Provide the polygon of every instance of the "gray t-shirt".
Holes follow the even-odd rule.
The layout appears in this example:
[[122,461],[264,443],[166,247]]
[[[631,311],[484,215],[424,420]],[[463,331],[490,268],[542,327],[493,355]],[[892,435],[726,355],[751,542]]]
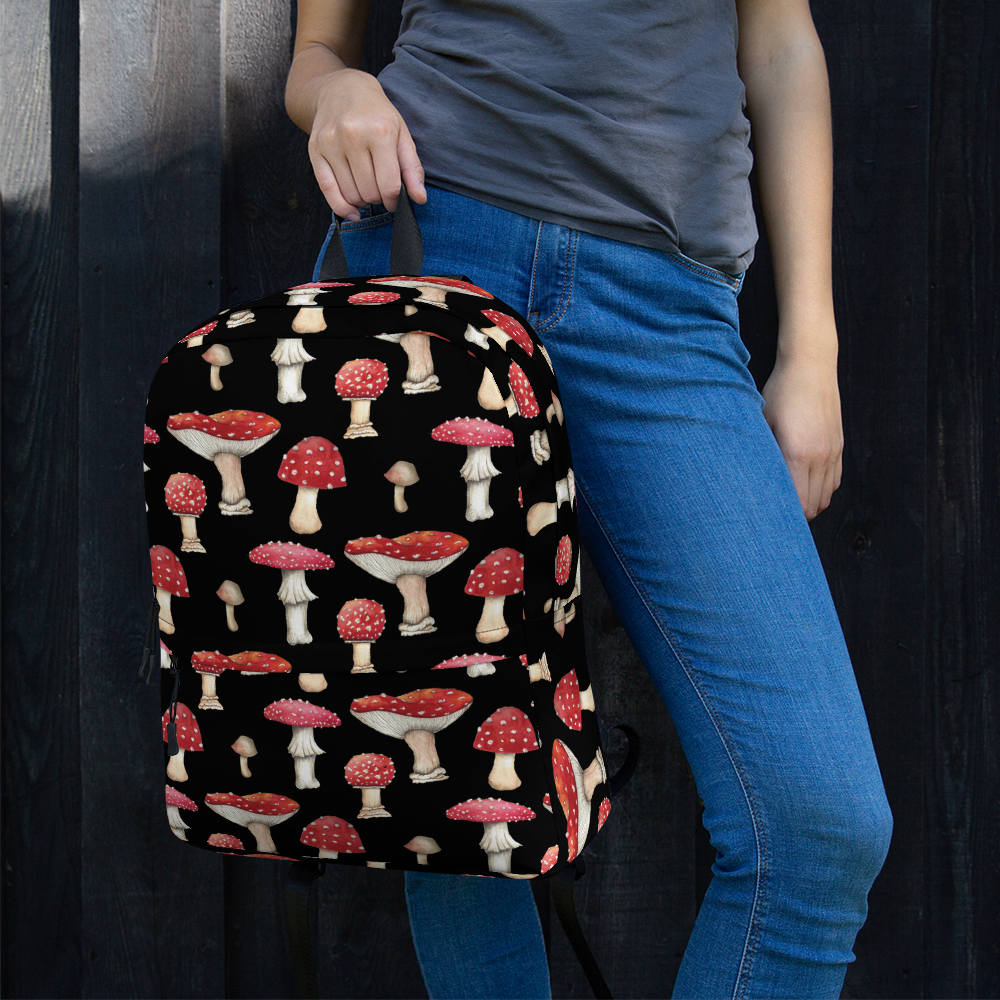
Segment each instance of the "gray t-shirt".
[[409,128],[430,183],[521,214],[630,243],[682,253],[719,270],[737,275],[749,266],[757,236],[749,186],[749,124],[743,114],[744,88],[736,67],[737,27],[735,0],[406,0],[393,60],[377,77]]

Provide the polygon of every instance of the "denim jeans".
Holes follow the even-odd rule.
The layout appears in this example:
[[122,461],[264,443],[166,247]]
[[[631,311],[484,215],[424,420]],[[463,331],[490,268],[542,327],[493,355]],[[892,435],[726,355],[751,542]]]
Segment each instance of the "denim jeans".
[[[573,456],[582,539],[632,642],[667,706],[705,806],[703,820],[716,852],[713,873],[673,987],[674,998],[839,998],[855,938],[867,915],[867,895],[888,851],[892,818],[844,637],[811,533],[783,456],[762,413],[763,400],[746,365],[750,356],[739,335],[737,297],[743,281],[678,254],[645,248],[524,216],[428,185],[428,202],[414,207],[424,239],[424,273],[464,274],[528,318],[547,347],[559,381]],[[431,998],[549,997],[543,942],[529,883],[407,872],[406,889],[413,939]],[[350,271],[359,276],[387,274],[392,214],[375,204],[341,229]],[[499,893],[504,895],[502,925],[486,917]]]

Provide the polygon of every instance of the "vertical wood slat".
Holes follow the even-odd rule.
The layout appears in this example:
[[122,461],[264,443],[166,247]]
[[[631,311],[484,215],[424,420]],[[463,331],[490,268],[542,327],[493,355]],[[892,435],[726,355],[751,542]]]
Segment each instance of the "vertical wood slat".
[[0,8],[0,184],[3,194],[0,258],[2,262],[3,358],[3,630],[2,647],[3,753],[3,908],[4,950],[1,993],[8,997],[75,997],[80,995],[80,843],[79,695],[76,669],[77,457],[76,406],[77,299],[76,146],[77,55],[75,2],[26,4],[5,0]]
[[214,0],[177,0],[168,4],[81,1],[80,6],[80,464],[80,650],[82,806],[83,994],[96,997],[218,997],[222,981],[222,900],[219,858],[177,842],[165,822],[158,689],[135,682],[150,590],[139,437],[148,385],[166,348],[201,317],[219,308],[219,10]]

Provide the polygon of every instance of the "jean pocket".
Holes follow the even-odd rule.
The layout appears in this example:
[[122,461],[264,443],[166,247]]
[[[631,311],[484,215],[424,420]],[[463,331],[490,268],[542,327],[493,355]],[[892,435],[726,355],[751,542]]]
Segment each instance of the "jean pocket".
[[[355,230],[373,227],[391,222],[394,217],[395,212],[389,212],[382,204],[367,204],[358,209],[360,217],[357,221],[342,219],[341,226],[342,233]],[[335,218],[331,219],[331,228],[335,223]]]
[[722,283],[737,292],[741,289],[743,275],[732,275],[698,261],[678,251],[667,251],[668,255],[679,264],[687,269],[717,282]]

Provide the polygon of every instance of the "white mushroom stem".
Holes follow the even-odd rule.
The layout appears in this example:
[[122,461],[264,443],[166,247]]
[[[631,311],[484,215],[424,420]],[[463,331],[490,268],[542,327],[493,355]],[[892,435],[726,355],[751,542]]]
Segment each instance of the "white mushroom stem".
[[226,451],[218,451],[212,459],[220,474],[222,480],[221,499],[219,506],[224,514],[250,514],[250,502],[245,496],[245,489],[241,471],[241,457]]
[[187,342],[187,347],[192,348],[202,346],[204,340],[205,334],[197,336],[190,338]]
[[206,710],[211,709],[222,710],[223,707],[217,696],[216,689],[216,685],[217,675],[209,673],[202,673],[202,695],[197,708]]
[[424,853],[417,852],[416,856],[418,865],[428,865],[428,855]]
[[403,739],[410,748],[414,755],[413,773],[409,776],[414,783],[422,783],[439,780],[445,780],[448,776],[441,764],[436,750],[435,733],[426,729],[411,729],[404,734]]
[[304,570],[282,568],[282,582],[277,596],[286,606],[286,642],[291,645],[312,643],[312,637],[307,628],[307,619],[308,603],[318,597],[306,586]]
[[277,853],[276,847],[271,836],[269,826],[263,823],[251,821],[246,824],[247,830],[254,836],[256,843],[258,853]]
[[226,612],[227,626],[229,630],[234,632],[238,630],[238,625],[235,618],[235,605],[227,602],[226,605]]
[[505,408],[505,402],[495,379],[490,369],[486,368],[477,395],[477,400],[480,406],[489,410],[498,410]]
[[566,618],[566,603],[562,598],[556,597],[554,602],[553,623],[554,628],[560,636],[564,636],[565,632]]
[[381,788],[377,787],[363,787],[361,791],[362,807],[358,815],[358,819],[377,818],[390,818],[391,814],[385,809],[381,802],[380,797]]
[[304,363],[315,360],[303,347],[301,339],[295,338],[282,338],[277,340],[277,345],[270,357],[278,367],[278,391],[277,398],[280,403],[299,402],[306,400],[306,395],[301,386],[302,375]]
[[351,673],[362,673],[375,672],[374,668],[371,664],[370,654],[371,646],[371,642],[354,642],[352,654],[353,664]]
[[220,374],[221,366],[217,364],[212,364],[210,368],[210,385],[212,389],[218,391],[222,389],[223,385],[221,381]]
[[580,692],[580,706],[582,710],[596,711],[595,701],[593,696],[592,685],[588,685],[588,687]]
[[387,862],[367,861],[365,866],[369,868],[386,869]]
[[178,782],[187,781],[189,776],[184,765],[185,748],[180,748],[178,753],[169,757],[166,772],[167,776],[172,780]]
[[163,588],[156,586],[156,598],[159,605],[158,624],[160,631],[167,634],[174,634],[175,628],[171,613],[171,593]]
[[320,848],[318,857],[321,859],[337,859],[339,852],[323,848]]
[[499,470],[494,467],[490,459],[490,445],[468,445],[467,450],[467,458],[459,472],[467,482],[489,479],[500,474]]
[[496,753],[494,765],[489,775],[488,782],[494,789],[507,791],[520,787],[521,782],[515,771],[515,753]]
[[536,536],[544,527],[557,522],[557,504],[549,502],[540,502],[532,505],[528,512],[526,519],[526,524],[529,535]]
[[433,304],[441,308],[448,308],[445,301],[448,289],[439,286],[429,285],[419,285],[415,286],[421,294],[413,301],[420,303]]
[[413,333],[404,333],[399,342],[408,356],[408,367],[405,380],[402,384],[405,394],[414,394],[439,390],[438,378],[434,373],[433,361],[430,346],[430,338],[427,334]]
[[321,787],[315,776],[315,760],[317,755],[325,753],[315,742],[312,726],[292,726],[292,737],[288,747],[288,752],[293,756],[296,781],[296,788],[301,789]]
[[306,305],[299,309],[292,323],[292,330],[297,333],[319,333],[327,328],[322,307],[314,305]]
[[404,600],[403,620],[398,629],[405,634],[436,631],[433,618],[429,614],[429,605],[426,592],[426,577],[418,574],[404,574],[396,578],[395,583]]
[[510,835],[506,821],[500,822],[484,822],[484,833],[479,846],[488,854],[488,867],[490,872],[505,873],[510,873],[512,849],[523,846]]
[[298,683],[301,690],[311,693],[318,693],[324,691],[328,686],[324,673],[300,673],[298,676]]
[[289,519],[289,524],[293,531],[300,534],[311,534],[320,530],[322,526],[317,510],[318,488],[299,485],[297,493],[296,501]]
[[350,426],[344,435],[345,439],[361,437],[378,436],[370,419],[371,399],[350,399],[351,406],[350,417]]
[[248,758],[246,756],[240,755],[240,765],[241,775],[246,778],[252,777],[248,762]]
[[184,823],[180,815],[179,807],[171,805],[167,805],[168,822],[171,830],[176,837],[181,840],[188,841],[184,832],[191,828]]
[[394,487],[394,508],[396,512],[403,513],[407,512],[409,508],[404,496],[405,485],[397,483]]
[[544,680],[548,681],[551,680],[551,675],[547,661],[547,655],[544,651],[538,663],[528,664],[529,683],[533,683],[537,681]]
[[551,457],[551,451],[548,436],[546,430],[535,430],[532,434],[530,440],[531,450],[533,459],[537,465],[541,465]]
[[606,769],[601,752],[598,750],[595,758],[583,773],[583,783],[584,793],[588,803],[592,800],[596,787],[606,780]]
[[572,468],[567,470],[567,475],[564,479],[556,481],[556,503],[558,507],[564,502],[570,503],[571,508],[575,500],[575,480]]
[[181,552],[195,552],[206,553],[205,549],[201,543],[197,533],[197,515],[178,514],[180,521],[183,539],[181,547]]
[[471,325],[467,325],[464,335],[465,340],[478,346],[484,349],[488,349],[490,345],[489,339],[480,331]]
[[477,637],[484,643],[500,641],[508,635],[509,629],[504,620],[503,613],[503,607],[505,596],[488,596],[484,598],[484,609],[476,630]]

